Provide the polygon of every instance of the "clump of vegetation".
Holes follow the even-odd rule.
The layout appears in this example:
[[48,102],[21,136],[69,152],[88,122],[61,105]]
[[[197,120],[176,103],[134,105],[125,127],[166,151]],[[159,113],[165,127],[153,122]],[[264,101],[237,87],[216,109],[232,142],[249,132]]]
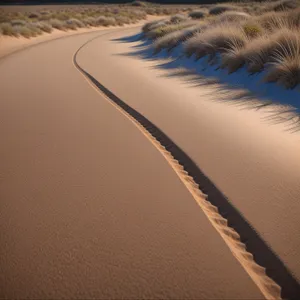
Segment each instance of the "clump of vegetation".
[[172,24],[167,24],[162,26],[156,27],[145,34],[149,38],[156,39],[164,36],[172,32],[173,32],[186,28],[191,27],[196,24],[192,21],[187,21],[178,23]]
[[142,7],[146,7],[147,5],[147,3],[140,1],[134,1],[130,3],[132,6]]
[[196,11],[192,11],[189,13],[189,17],[191,17],[193,19],[203,19],[206,15],[206,14],[204,11],[200,10],[194,10]]
[[211,15],[218,15],[223,13],[227,11],[235,11],[239,9],[235,6],[229,5],[217,5],[210,8],[209,13]]
[[193,21],[185,19],[177,22],[171,18],[153,22],[147,24],[142,28],[148,38],[153,39],[154,54],[164,49],[170,51],[176,47],[181,46],[179,50],[189,57],[193,56],[196,60],[206,56],[210,62],[228,70],[228,73],[233,73],[243,67],[251,74],[264,71],[264,78],[266,82],[275,82],[287,88],[293,88],[300,84],[300,11],[297,7],[300,1],[279,1],[272,4],[272,10],[269,3],[262,3],[258,5],[243,3],[232,5],[226,5],[206,6],[211,15],[206,16],[200,13],[198,17],[193,17],[193,10],[187,14]]
[[201,58],[206,55],[209,55],[212,59],[218,52],[220,53],[225,52],[235,46],[242,47],[247,43],[247,37],[240,29],[233,26],[231,27],[217,26],[205,31],[198,34],[186,42],[184,52],[189,56],[194,54],[197,59]]
[[250,39],[258,37],[258,36],[263,34],[263,29],[260,25],[255,23],[248,22],[244,24],[243,24],[242,28],[247,37],[251,38]]
[[187,19],[187,17],[185,15],[181,14],[177,14],[173,16],[171,16],[170,21],[172,23],[179,23],[183,21],[186,21]]
[[[81,7],[77,6],[70,8],[65,8],[57,10],[43,10],[28,12],[8,12],[0,11],[0,34],[5,35],[30,37],[45,33],[51,33],[53,29],[62,30],[77,30],[78,28],[104,26],[121,26],[125,24],[132,24],[144,19],[147,17],[147,9],[150,8],[154,9],[153,14],[164,14],[177,13],[183,9],[175,8],[164,8],[160,6],[139,1],[135,1],[128,5],[100,5],[96,7]],[[179,23],[179,14],[177,20]]]
[[299,7],[299,2],[292,0],[281,0],[283,1],[279,1],[272,5],[271,9],[276,12],[280,11],[284,11],[288,10],[295,9],[298,7]]
[[66,28],[63,22],[57,19],[51,19],[50,18],[49,23],[53,28],[60,30],[65,30]]
[[3,35],[13,36],[17,36],[17,35],[13,27],[10,23],[1,23],[0,25],[1,31]]

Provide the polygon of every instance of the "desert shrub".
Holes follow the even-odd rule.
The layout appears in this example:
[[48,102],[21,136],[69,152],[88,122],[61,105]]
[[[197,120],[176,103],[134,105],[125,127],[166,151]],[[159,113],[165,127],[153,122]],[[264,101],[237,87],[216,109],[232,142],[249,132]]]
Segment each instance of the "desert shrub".
[[115,18],[111,17],[110,17],[101,16],[96,19],[96,24],[99,26],[112,26],[116,24],[116,22]]
[[262,15],[258,17],[253,20],[254,21],[265,29],[271,32],[272,32],[284,27],[289,27],[288,16],[286,13],[280,13],[270,12],[272,13],[267,13]]
[[188,18],[184,15],[180,14],[177,14],[175,15],[170,18],[170,22],[173,23],[179,23],[183,21],[186,21],[187,19]]
[[204,11],[200,10],[194,10],[196,11],[192,11],[189,13],[189,17],[191,17],[193,19],[201,19],[205,17],[206,13]]
[[231,11],[227,11],[229,12],[225,12],[216,18],[217,19],[213,21],[216,23],[233,22],[239,22],[247,20],[251,18],[252,17],[248,14],[243,12]]
[[82,22],[87,26],[95,26],[97,25],[96,20],[95,18],[91,17],[87,17],[83,19],[82,18]]
[[42,17],[40,16],[42,15],[36,12],[32,12],[28,14],[28,18],[33,19]]
[[292,11],[287,14],[287,22],[289,27],[291,28],[295,28],[299,30],[300,26],[300,9],[295,9],[297,10]]
[[279,1],[272,5],[271,9],[277,12],[278,11],[282,11],[294,9],[298,7],[299,5],[300,4],[296,1],[292,0],[281,0],[283,1]]
[[184,52],[188,56],[195,54],[197,59],[198,59],[206,55],[210,55],[210,57],[214,57],[218,52],[222,53],[228,51],[234,47],[243,47],[247,42],[247,38],[241,29],[235,26],[216,26],[208,29],[203,32],[196,35],[185,43]]
[[28,23],[27,22],[23,20],[17,20],[19,19],[15,20],[11,20],[11,25],[16,26],[24,26]]
[[139,1],[134,1],[130,3],[131,6],[144,7],[148,6],[147,5],[145,2]]
[[128,17],[124,16],[120,15],[122,16],[117,16],[115,17],[116,23],[117,25],[122,26],[124,24],[129,24],[131,23],[131,19]]
[[65,30],[66,28],[64,22],[63,22],[60,20],[55,19],[51,19],[50,18],[49,23],[53,28],[60,30]]
[[218,15],[223,13],[227,11],[238,11],[238,7],[233,6],[229,5],[217,5],[213,7],[209,10],[209,14],[214,15]]
[[12,25],[9,23],[1,23],[0,25],[1,31],[3,35],[13,36],[17,36],[17,34],[14,29]]
[[83,21],[82,23],[80,20],[73,18],[74,19],[70,19],[66,21],[65,22],[65,27],[72,30],[77,30],[75,29],[80,28],[84,27]]
[[51,33],[53,29],[51,25],[45,22],[37,22],[32,25],[36,26],[38,28],[42,31],[47,33]]
[[149,32],[156,29],[156,28],[164,26],[168,24],[169,23],[168,20],[157,20],[155,21],[149,22],[145,24],[142,28],[142,31],[145,33]]
[[17,25],[13,27],[14,30],[17,36],[21,35],[22,36],[28,38],[29,38],[36,35],[31,29],[25,26]]

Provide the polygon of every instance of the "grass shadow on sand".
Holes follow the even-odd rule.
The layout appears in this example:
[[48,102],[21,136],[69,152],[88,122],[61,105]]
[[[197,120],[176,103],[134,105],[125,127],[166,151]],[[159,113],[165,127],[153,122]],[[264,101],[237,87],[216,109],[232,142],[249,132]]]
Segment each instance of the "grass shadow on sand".
[[205,87],[210,86],[210,94],[212,87],[217,100],[246,109],[263,110],[265,113],[263,119],[267,122],[272,124],[283,123],[287,131],[294,132],[300,131],[300,92],[299,87],[293,90],[287,90],[280,86],[274,83],[263,83],[264,72],[255,75],[251,75],[243,68],[234,73],[229,75],[227,71],[211,64],[206,56],[201,59],[196,61],[193,57],[188,58],[182,54],[182,47],[181,45],[168,52],[164,50],[156,54],[151,46],[151,41],[143,38],[143,34],[140,33],[135,35],[113,40],[114,42],[135,43],[131,47],[132,51],[118,55],[137,57],[154,63],[153,68],[166,70],[162,76],[167,77],[179,77],[185,85],[193,87]]

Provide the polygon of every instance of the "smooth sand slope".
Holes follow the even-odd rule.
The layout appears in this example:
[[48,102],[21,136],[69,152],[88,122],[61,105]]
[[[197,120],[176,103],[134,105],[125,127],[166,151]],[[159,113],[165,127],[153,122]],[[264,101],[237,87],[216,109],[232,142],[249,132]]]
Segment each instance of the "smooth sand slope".
[[[288,269],[289,273],[300,281],[300,223],[299,219],[300,203],[300,134],[289,132],[285,122],[277,124],[271,120],[273,116],[263,110],[252,110],[246,106],[234,105],[234,102],[222,101],[222,97],[229,100],[232,92],[220,93],[219,86],[204,85],[196,87],[180,78],[169,78],[170,70],[163,71],[156,68],[158,61],[145,61],[133,54],[140,49],[140,42],[131,42],[135,39],[117,39],[132,36],[138,33],[138,29],[129,29],[126,36],[123,32],[100,37],[86,45],[79,55],[78,59],[81,65],[100,82],[123,100],[145,116],[160,128],[195,161],[199,167],[249,222],[262,238]],[[276,266],[269,258],[262,255],[262,259],[270,268],[271,273]],[[299,297],[299,283],[297,288],[288,296]],[[260,251],[254,244],[253,249],[259,257]]]
[[[112,105],[87,82],[73,64],[73,55],[80,46],[99,33],[70,37],[35,46],[0,60],[0,84],[1,186],[0,294],[0,298],[52,298],[85,299],[89,298],[138,299],[143,298],[210,299],[262,299],[263,295],[237,260],[164,157],[135,125]],[[79,59],[87,64],[89,52]],[[91,54],[91,63],[102,64],[94,61],[96,52]],[[105,63],[101,71],[111,74]]]

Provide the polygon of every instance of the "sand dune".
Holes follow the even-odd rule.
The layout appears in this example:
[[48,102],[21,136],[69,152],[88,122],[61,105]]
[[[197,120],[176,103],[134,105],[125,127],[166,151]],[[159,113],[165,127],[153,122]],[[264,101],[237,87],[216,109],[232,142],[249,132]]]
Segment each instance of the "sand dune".
[[[128,104],[146,117],[162,130],[191,157],[202,171],[229,200],[239,213],[254,228],[264,245],[264,252],[257,248],[258,244],[250,239],[246,244],[251,251],[256,253],[256,260],[267,265],[273,276],[285,286],[285,291],[290,298],[299,296],[300,262],[298,258],[300,246],[299,231],[300,227],[298,218],[300,189],[300,144],[299,133],[288,132],[285,122],[272,123],[272,116],[265,110],[252,110],[244,106],[232,105],[226,100],[234,97],[235,93],[229,90],[221,94],[217,85],[196,87],[180,78],[169,78],[171,72],[159,70],[155,67],[162,62],[142,60],[132,54],[139,48],[140,42],[131,42],[135,39],[124,39],[124,32],[101,37],[86,45],[78,59],[81,65],[100,82]],[[232,225],[240,232],[246,229],[237,222],[236,215],[232,216]],[[209,195],[210,187],[204,184],[200,189]],[[127,31],[127,36],[133,36],[139,31],[135,29]],[[247,240],[247,234],[243,237]]]
[[[96,37],[100,33],[90,33],[57,40],[32,47],[0,61],[0,86],[1,92],[0,111],[2,144],[0,149],[1,159],[1,207],[0,292],[1,298],[70,298],[74,299],[91,298],[142,298],[261,299],[266,293],[239,261],[246,258],[246,262],[251,262],[251,254],[247,254],[234,231],[227,229],[226,222],[211,205],[207,203],[199,189],[197,195],[193,195],[194,183],[180,168],[170,155],[126,115],[111,104],[104,95],[94,90],[74,65],[72,60],[75,52],[89,39]],[[96,43],[95,52],[82,52],[79,62],[84,64],[84,69],[97,62],[99,50]],[[279,287],[270,281],[274,296],[278,297]],[[113,71],[104,64],[101,70],[108,75]],[[259,275],[264,276],[264,271],[253,263]],[[228,244],[229,236],[235,240]],[[147,99],[144,95],[135,100]],[[235,252],[239,243],[241,251]],[[106,48],[101,49],[104,58]],[[120,59],[120,71],[124,62]],[[114,68],[115,79],[119,80]]]

